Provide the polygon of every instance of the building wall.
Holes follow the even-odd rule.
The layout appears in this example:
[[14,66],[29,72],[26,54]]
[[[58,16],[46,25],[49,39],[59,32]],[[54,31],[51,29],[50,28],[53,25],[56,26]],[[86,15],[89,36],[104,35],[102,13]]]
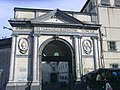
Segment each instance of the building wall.
[[0,90],[5,90],[6,86],[8,82],[9,76],[10,62],[11,48],[0,48],[0,71],[1,69],[0,74]]
[[[42,83],[44,84],[48,84],[53,83],[51,79],[52,76],[50,75],[54,73],[57,74],[57,77],[58,75],[58,66],[57,62],[44,62],[43,60],[42,65]],[[58,77],[57,78],[57,83],[58,81]]]
[[[35,10],[31,9],[22,10],[24,9],[16,9],[15,12],[15,14],[14,18],[19,19],[28,19],[29,21],[29,19],[38,17],[43,15],[47,13],[52,11],[53,10],[48,10],[46,9],[47,10],[43,9],[39,10],[41,9],[36,10],[38,9]],[[91,21],[90,15],[84,14],[78,12],[70,11],[63,11],[66,13],[71,16],[76,18],[77,19],[81,21]]]
[[43,84],[47,84],[50,83],[50,75],[51,71],[50,73],[51,69],[50,65],[45,62],[42,63],[42,69],[43,67],[42,72],[42,78]]
[[[15,8],[15,15],[13,19],[9,20],[9,21],[13,28],[12,45],[11,62],[9,82],[7,88],[7,90],[11,90],[20,89],[22,90],[27,89],[31,86],[32,89],[39,88],[41,89],[42,81],[45,82],[50,82],[50,75],[46,75],[47,72],[47,74],[59,72],[59,82],[65,81],[67,82],[70,80],[71,85],[74,81],[80,81],[81,75],[85,74],[91,71],[101,67],[99,60],[99,41],[98,36],[99,34],[98,29],[101,25],[95,24],[91,21],[90,15],[78,12],[67,11],[55,10],[31,9],[19,8]],[[70,61],[68,60],[69,64],[69,74],[68,71],[68,67],[63,69],[52,71],[52,69],[46,64],[42,65],[42,61],[45,58],[49,59],[49,54],[51,58],[56,58],[54,54],[57,52],[57,50],[60,51],[60,55],[61,55],[58,59],[62,57],[62,59],[67,60],[65,59],[70,59]],[[48,57],[45,57],[44,56],[44,49],[46,55],[48,54]],[[51,49],[52,48],[56,49],[56,51]],[[46,46],[50,44],[50,47]],[[64,51],[65,48],[67,52]],[[64,67],[64,62],[62,67]],[[61,47],[59,45],[60,43]],[[44,16],[42,15],[45,14]],[[58,45],[59,47],[56,46]]]
[[[100,0],[98,2],[99,7],[98,5],[98,13],[99,23],[102,24],[101,30],[103,42],[103,55],[104,55],[103,57],[105,61],[105,67],[108,68],[114,68],[111,65],[117,64],[119,69],[120,65],[120,43],[119,45],[120,41],[120,37],[119,35],[120,33],[119,28],[120,30],[119,23],[120,25],[120,20],[119,13],[120,15],[120,10],[119,6],[116,5],[115,1],[119,1],[116,3],[119,4],[118,2],[120,2],[119,0],[110,0],[110,1],[109,5],[102,5],[102,2],[100,5]],[[116,45],[116,49],[115,51],[111,51],[110,52],[108,43],[109,41],[114,41],[116,43],[115,47]]]
[[68,85],[69,81],[69,69],[68,62],[60,62],[58,65],[58,81],[61,82],[66,82]]
[[[101,24],[102,25],[100,29],[100,34],[101,32],[100,36],[101,46],[102,51],[101,49],[101,56],[105,63],[105,67],[107,68],[111,68],[111,64],[116,64],[117,62],[119,68],[120,66],[120,37],[119,33],[120,35],[120,29],[119,31],[120,27],[119,28],[120,20],[120,16],[119,18],[120,10],[120,0],[88,0],[86,5],[82,10],[82,12],[87,13],[91,15],[91,18],[92,22]],[[113,41],[115,42],[116,49],[115,51],[111,51],[109,50],[109,46],[108,42],[110,42]],[[92,7],[93,7],[91,11],[90,9],[91,5],[92,2]]]
[[[120,41],[120,35],[119,37],[120,32],[120,28],[119,26],[120,22],[120,18],[119,16],[120,12],[120,9],[115,7],[98,7],[99,9],[99,20],[102,25],[101,30],[103,41],[103,51],[105,63],[105,67],[107,68],[112,66],[109,65],[118,63],[118,67],[120,67],[119,64],[120,66],[120,43],[119,45]],[[114,41],[116,44],[116,49],[115,51],[111,51],[107,48],[109,48],[108,43],[110,41]],[[105,19],[107,20],[104,20]]]

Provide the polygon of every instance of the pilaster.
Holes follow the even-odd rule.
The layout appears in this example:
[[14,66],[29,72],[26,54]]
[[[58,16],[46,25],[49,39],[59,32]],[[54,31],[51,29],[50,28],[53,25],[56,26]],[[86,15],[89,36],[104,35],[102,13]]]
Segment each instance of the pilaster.
[[76,68],[76,80],[79,81],[80,81],[81,71],[81,63],[82,65],[81,60],[82,58],[81,53],[81,49],[80,51],[81,45],[80,46],[81,39],[79,39],[79,36],[74,36],[73,39],[74,37],[74,42],[75,56],[75,60],[76,64],[75,62],[76,66],[75,64]]
[[83,74],[83,68],[82,55],[82,48],[81,41],[82,37],[79,37],[79,47],[78,45],[79,49],[79,63],[80,61],[79,65],[80,71],[80,76],[84,75]]
[[37,72],[38,62],[38,36],[36,35],[34,35],[34,39],[33,52],[33,81],[39,80],[38,79],[38,72],[37,74],[38,70]]
[[15,69],[15,60],[16,50],[17,36],[16,35],[12,35],[12,42],[11,53],[10,66],[10,71],[9,78],[9,82],[12,81],[14,81]]
[[93,53],[94,65],[94,70],[98,69],[99,68],[100,68],[99,53],[98,42],[98,37],[91,37],[93,44]]

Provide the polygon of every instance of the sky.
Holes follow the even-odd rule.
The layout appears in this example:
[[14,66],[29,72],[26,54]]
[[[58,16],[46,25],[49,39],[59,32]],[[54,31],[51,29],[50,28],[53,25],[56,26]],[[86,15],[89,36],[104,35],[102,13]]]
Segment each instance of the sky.
[[4,38],[8,38],[11,37],[12,31],[11,31],[7,29],[3,29],[3,26],[5,26],[9,28],[11,28],[11,27],[8,21],[11,18],[13,18],[14,12],[14,8],[16,7],[27,8],[42,9],[53,9],[51,10],[57,9],[57,8],[61,10],[72,11],[77,11],[79,12],[83,6],[86,1],[87,0],[0,0],[0,39]]

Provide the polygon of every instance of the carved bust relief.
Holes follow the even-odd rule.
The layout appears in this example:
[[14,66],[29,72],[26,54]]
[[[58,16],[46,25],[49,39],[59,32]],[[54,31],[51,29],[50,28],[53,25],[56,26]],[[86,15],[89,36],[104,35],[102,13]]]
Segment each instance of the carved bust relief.
[[19,40],[18,45],[20,53],[25,54],[27,52],[29,44],[28,46],[28,39],[26,38],[22,38],[20,39]]
[[92,50],[92,42],[90,40],[86,39],[82,42],[83,49],[86,54],[90,54]]

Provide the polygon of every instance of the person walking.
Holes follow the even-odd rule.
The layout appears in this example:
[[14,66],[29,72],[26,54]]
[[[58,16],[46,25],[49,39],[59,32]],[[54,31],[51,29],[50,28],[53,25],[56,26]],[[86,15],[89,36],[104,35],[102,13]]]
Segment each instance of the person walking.
[[113,90],[111,86],[107,80],[106,83],[106,90]]

